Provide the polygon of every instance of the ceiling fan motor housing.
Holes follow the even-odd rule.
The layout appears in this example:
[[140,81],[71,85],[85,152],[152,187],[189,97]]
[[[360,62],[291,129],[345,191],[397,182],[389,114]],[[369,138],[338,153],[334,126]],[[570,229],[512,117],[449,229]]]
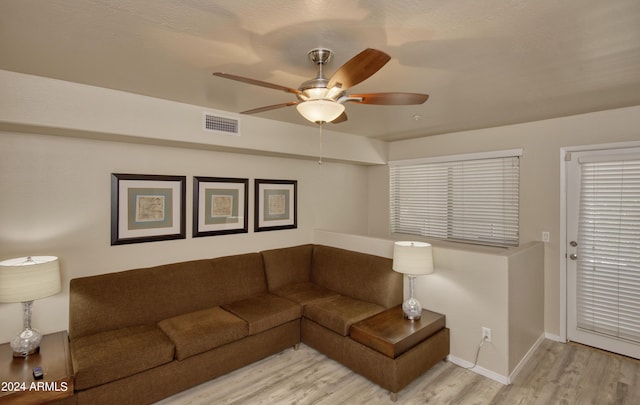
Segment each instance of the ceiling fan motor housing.
[[[333,53],[331,50],[324,48],[316,48],[309,51],[308,56],[311,62],[318,66],[318,73],[316,77],[302,83],[298,89],[304,94],[296,96],[302,101],[313,99],[328,99],[335,101],[339,98],[339,94],[327,94],[328,90],[327,88],[329,81],[324,75],[323,66],[329,63],[333,57]],[[335,91],[331,93],[336,93]]]
[[309,51],[308,56],[311,61],[317,65],[324,65],[329,63],[333,56],[333,52],[331,50],[324,48],[316,48]]

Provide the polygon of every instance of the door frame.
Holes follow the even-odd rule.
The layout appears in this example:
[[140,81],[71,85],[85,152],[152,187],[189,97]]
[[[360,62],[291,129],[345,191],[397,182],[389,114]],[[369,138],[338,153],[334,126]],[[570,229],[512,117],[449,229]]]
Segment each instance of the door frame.
[[567,207],[567,162],[570,161],[570,155],[574,152],[582,152],[597,151],[635,147],[640,147],[640,141],[624,142],[563,147],[560,150],[560,236],[559,240],[560,264],[560,333],[559,340],[566,343],[568,340],[568,301],[567,258],[567,215],[566,211]]

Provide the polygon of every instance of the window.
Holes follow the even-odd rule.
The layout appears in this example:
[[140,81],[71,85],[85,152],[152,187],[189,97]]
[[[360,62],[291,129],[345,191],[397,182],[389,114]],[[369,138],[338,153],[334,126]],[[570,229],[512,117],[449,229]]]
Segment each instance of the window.
[[401,233],[481,244],[503,246],[517,246],[519,242],[519,158],[522,154],[521,149],[483,154],[475,154],[415,160],[390,162],[390,206],[391,232]]

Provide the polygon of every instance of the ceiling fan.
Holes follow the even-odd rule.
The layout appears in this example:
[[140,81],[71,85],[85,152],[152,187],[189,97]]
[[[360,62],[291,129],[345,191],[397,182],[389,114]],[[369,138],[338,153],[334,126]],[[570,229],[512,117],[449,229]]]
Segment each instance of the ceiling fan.
[[332,59],[333,51],[323,48],[315,48],[308,53],[309,59],[318,66],[318,73],[316,77],[302,83],[298,89],[291,88],[258,80],[221,72],[214,72],[215,76],[282,91],[296,95],[297,100],[253,109],[241,112],[241,114],[252,114],[295,105],[300,114],[309,121],[321,124],[330,122],[337,123],[346,121],[345,103],[371,104],[378,105],[415,105],[424,103],[428,98],[427,94],[397,92],[383,93],[347,94],[346,90],[360,83],[370,77],[380,69],[391,59],[389,55],[379,50],[369,48],[364,50],[344,64],[328,79],[324,76],[323,67]]

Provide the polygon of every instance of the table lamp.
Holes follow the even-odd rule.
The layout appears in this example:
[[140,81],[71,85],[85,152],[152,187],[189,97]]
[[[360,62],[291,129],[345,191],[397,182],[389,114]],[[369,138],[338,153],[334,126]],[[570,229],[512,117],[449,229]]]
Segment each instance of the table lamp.
[[393,263],[393,270],[400,273],[407,274],[409,280],[410,290],[410,298],[404,301],[402,306],[405,318],[411,320],[417,320],[421,319],[422,309],[421,305],[414,295],[414,285],[416,276],[429,274],[434,272],[433,264],[432,247],[430,243],[419,242],[401,241],[394,244]]
[[0,262],[0,303],[23,302],[23,330],[9,342],[12,349],[14,357],[26,357],[39,351],[39,346],[43,335],[38,331],[31,328],[31,317],[33,300],[44,298],[58,293],[61,289],[60,275],[58,258],[53,256],[30,256],[26,257],[6,260]]

